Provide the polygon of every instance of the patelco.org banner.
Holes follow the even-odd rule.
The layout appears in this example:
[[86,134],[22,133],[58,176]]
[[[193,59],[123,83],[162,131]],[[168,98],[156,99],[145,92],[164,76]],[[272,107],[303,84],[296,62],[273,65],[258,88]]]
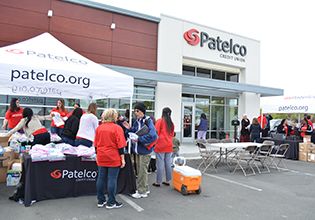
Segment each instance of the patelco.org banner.
[[0,94],[11,95],[38,96],[68,98],[92,99],[109,98],[132,97],[133,91],[133,78],[127,75],[117,72],[93,62],[77,53],[60,42],[47,32],[38,36],[20,43],[0,48]]

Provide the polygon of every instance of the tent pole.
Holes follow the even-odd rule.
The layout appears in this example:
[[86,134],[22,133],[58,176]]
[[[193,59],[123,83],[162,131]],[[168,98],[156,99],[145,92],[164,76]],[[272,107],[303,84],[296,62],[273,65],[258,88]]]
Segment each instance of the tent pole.
[[[129,124],[131,128],[132,126],[132,104],[133,98],[131,95],[130,99],[129,114]],[[131,154],[131,141],[129,138],[128,145],[128,153]]]

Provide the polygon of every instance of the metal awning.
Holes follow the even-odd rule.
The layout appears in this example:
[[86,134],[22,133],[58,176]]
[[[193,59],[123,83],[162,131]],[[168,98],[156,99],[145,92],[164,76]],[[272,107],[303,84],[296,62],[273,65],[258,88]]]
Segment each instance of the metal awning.
[[147,70],[125,67],[103,64],[107,67],[120,72],[134,77],[137,84],[155,86],[157,82],[163,82],[167,83],[182,84],[182,93],[194,93],[208,95],[212,95],[232,97],[238,97],[240,93],[246,92],[260,94],[261,97],[272,96],[282,96],[284,92],[283,89],[274,88],[240,83],[204,78],[164,72]]

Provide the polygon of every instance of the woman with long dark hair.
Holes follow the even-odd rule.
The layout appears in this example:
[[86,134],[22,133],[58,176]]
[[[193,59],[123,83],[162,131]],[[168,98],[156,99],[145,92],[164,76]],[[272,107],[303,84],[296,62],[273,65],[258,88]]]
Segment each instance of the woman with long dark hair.
[[65,103],[64,99],[58,99],[56,107],[52,109],[50,114],[53,120],[52,119],[51,126],[51,133],[53,133],[58,134],[61,138],[64,128],[64,123],[60,124],[56,124],[54,118],[60,118],[63,122],[67,120],[67,115],[68,113],[66,109],[65,108]]
[[76,137],[79,127],[81,117],[83,114],[83,110],[80,108],[75,108],[71,114],[71,115],[67,120],[65,123],[64,130],[61,138],[64,142],[73,146],[75,146],[75,141]]
[[[21,129],[23,129],[26,136],[29,138],[33,135],[34,138],[32,143],[31,144],[32,146],[36,144],[40,144],[45,145],[49,143],[50,143],[50,135],[47,129],[41,124],[40,120],[40,116],[34,116],[31,108],[25,108],[23,111],[23,117],[17,125],[11,130],[6,134],[9,136],[17,131]],[[43,121],[45,118],[43,115],[42,117]]]
[[[156,182],[152,185],[158,187],[162,184],[169,186],[172,176],[172,167],[171,169],[172,162],[171,155],[172,157],[173,148],[173,144],[172,140],[174,135],[174,125],[171,118],[171,112],[172,112],[170,108],[167,107],[162,110],[162,117],[156,121],[156,122],[155,126],[157,131],[158,137],[158,139],[154,150],[156,154],[157,168]],[[166,180],[165,182],[162,182],[164,170],[165,170]]]
[[20,107],[20,103],[18,98],[12,98],[10,104],[9,110],[6,112],[4,121],[3,122],[2,128],[5,129],[7,125],[9,131],[10,130],[13,129],[20,121],[23,117],[22,116],[23,108]]

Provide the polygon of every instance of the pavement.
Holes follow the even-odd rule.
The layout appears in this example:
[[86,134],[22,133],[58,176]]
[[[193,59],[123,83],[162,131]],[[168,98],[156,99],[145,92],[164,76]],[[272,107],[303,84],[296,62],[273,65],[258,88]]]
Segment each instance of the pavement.
[[182,143],[180,147],[180,149],[179,154],[187,159],[200,159],[198,147],[197,148],[196,144],[190,143]]
[[[98,219],[146,219],[150,220],[155,219],[171,220],[178,219],[203,219],[264,220],[295,220],[299,219],[308,220],[314,220],[315,216],[313,211],[315,202],[315,164],[302,161],[284,160],[289,169],[278,171],[272,168],[271,173],[260,174],[246,177],[240,172],[231,173],[227,166],[221,165],[216,171],[209,169],[202,177],[202,191],[200,195],[193,194],[184,196],[169,186],[153,187],[151,183],[155,182],[156,173],[149,174],[150,194],[148,198],[134,199],[127,195],[118,195],[116,199],[124,203],[123,208],[110,210],[96,207],[96,196],[90,196],[40,201],[27,208],[22,205],[8,200],[8,196],[13,193],[15,187],[7,187],[0,183],[0,219],[29,220],[43,219],[48,220],[75,220]],[[198,148],[191,144],[182,144],[181,149],[181,154],[188,158],[187,164],[192,167],[197,167],[202,160],[194,159],[198,154]]]

